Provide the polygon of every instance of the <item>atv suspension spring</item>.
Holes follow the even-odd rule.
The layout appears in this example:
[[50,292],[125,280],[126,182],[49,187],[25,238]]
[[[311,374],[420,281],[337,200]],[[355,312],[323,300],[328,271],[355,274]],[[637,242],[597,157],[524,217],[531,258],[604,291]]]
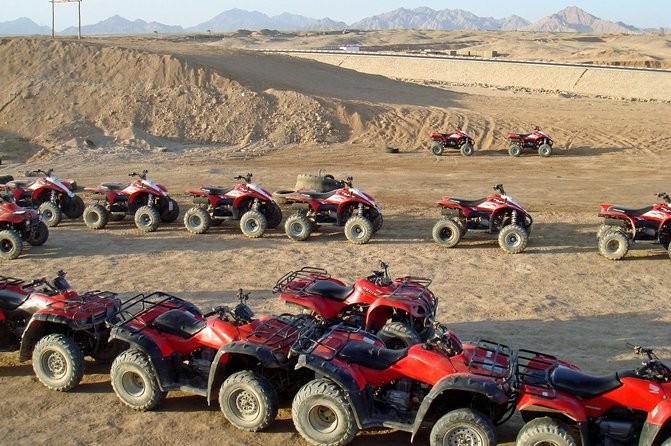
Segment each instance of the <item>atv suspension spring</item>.
[[259,202],[258,198],[255,198],[251,207],[251,209],[256,210],[258,211],[259,207]]
[[50,201],[53,203],[57,202],[56,201],[56,192],[55,190],[51,190],[50,195]]
[[511,216],[511,224],[515,225],[517,224],[518,214],[516,210],[513,210]]
[[358,205],[358,214],[359,216],[363,216],[363,205],[364,204],[360,203]]

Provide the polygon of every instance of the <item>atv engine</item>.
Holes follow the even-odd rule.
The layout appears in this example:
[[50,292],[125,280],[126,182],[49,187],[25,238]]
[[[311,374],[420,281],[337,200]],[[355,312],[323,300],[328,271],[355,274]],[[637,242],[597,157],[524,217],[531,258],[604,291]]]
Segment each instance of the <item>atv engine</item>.
[[598,430],[597,435],[598,433],[599,442],[605,446],[616,446],[635,443],[636,433],[640,430],[635,427],[635,423],[630,421],[603,418],[594,423]]
[[406,413],[417,409],[420,403],[428,391],[428,386],[421,383],[416,383],[411,380],[406,378],[402,378],[397,381],[389,388],[384,389],[380,396],[386,404],[393,407],[396,411]]

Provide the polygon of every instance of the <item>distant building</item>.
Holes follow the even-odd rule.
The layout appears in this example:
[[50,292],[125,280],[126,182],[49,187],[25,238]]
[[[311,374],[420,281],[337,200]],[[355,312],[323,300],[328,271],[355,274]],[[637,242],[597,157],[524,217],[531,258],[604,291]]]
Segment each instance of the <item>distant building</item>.
[[360,47],[358,46],[342,46],[338,48],[343,51],[354,52],[358,52],[360,51]]

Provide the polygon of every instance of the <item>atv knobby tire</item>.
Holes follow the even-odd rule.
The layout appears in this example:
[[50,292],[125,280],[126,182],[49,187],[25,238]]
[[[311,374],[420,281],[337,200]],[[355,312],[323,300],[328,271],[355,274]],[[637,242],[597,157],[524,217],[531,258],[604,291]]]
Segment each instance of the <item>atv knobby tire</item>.
[[571,433],[567,425],[559,420],[548,417],[536,418],[525,424],[519,432],[516,441],[516,446],[532,446],[541,444],[545,445],[564,446],[577,446],[578,443]]
[[461,225],[457,224],[454,220],[443,218],[434,225],[432,232],[432,236],[435,242],[444,247],[451,248],[457,245],[460,241],[462,237],[462,230]]
[[83,377],[84,363],[84,356],[80,346],[71,338],[63,334],[56,333],[45,336],[37,342],[32,354],[32,365],[38,379],[49,389],[63,392],[68,391],[77,386]]
[[518,143],[512,143],[509,145],[509,149],[508,151],[510,156],[517,157],[521,155],[522,150]]
[[23,241],[17,232],[11,229],[8,229],[0,231],[0,259],[8,260],[16,259],[21,254],[23,247]]
[[273,201],[279,205],[283,205],[288,203],[287,202],[286,196],[287,196],[296,192],[292,190],[291,191],[287,190],[280,190],[273,193],[272,196]]
[[496,446],[496,441],[494,427],[491,421],[486,417],[477,411],[463,408],[454,410],[444,415],[436,422],[431,430],[430,437],[430,446],[439,446],[455,444],[466,444],[476,446]]
[[312,223],[304,214],[295,214],[288,217],[285,222],[285,232],[290,239],[297,241],[305,241],[310,235],[312,231]]
[[250,238],[260,238],[266,231],[268,224],[266,217],[258,210],[250,210],[245,212],[240,220],[240,229],[244,235]]
[[219,396],[219,402],[221,410],[229,422],[239,429],[251,432],[255,432],[265,429],[273,422],[277,415],[279,402],[276,390],[266,378],[249,371],[241,371],[232,374],[225,380],[220,389]]
[[44,221],[47,226],[51,227],[55,227],[61,222],[63,217],[63,213],[56,203],[50,201],[46,201],[39,206],[38,211],[42,220]]
[[70,219],[76,219],[82,216],[82,214],[85,208],[85,205],[81,197],[76,195],[71,198],[68,196],[64,196],[61,200],[61,209],[63,213]]
[[439,156],[443,154],[444,152],[444,148],[443,144],[439,141],[434,141],[431,147],[431,151],[434,155]]
[[344,230],[346,237],[351,243],[358,244],[365,244],[369,242],[375,231],[372,223],[365,217],[358,215],[356,215],[349,218],[346,223]]
[[626,255],[629,249],[629,240],[626,234],[620,230],[612,230],[605,233],[598,241],[598,249],[601,254],[608,259],[613,260],[620,260]]
[[144,353],[137,349],[130,349],[122,353],[113,361],[110,374],[112,387],[119,399],[130,408],[140,411],[147,411],[156,408],[165,397],[166,393],[161,391],[156,375],[150,361]]
[[550,144],[544,143],[539,146],[538,151],[539,155],[542,157],[547,157],[551,156],[552,152],[552,147]]
[[184,220],[184,225],[188,232],[195,234],[202,234],[208,231],[212,222],[210,215],[206,209],[197,206],[191,208],[185,213]]
[[[161,221],[165,223],[172,223],[178,219],[180,213],[180,209],[178,203],[174,199],[167,197],[167,203],[162,211],[160,215]],[[172,203],[172,210],[169,210],[170,203]]]
[[507,225],[499,232],[498,239],[499,245],[501,249],[510,254],[516,254],[522,252],[527,246],[529,236],[527,231],[522,226],[515,224]]
[[273,229],[277,228],[280,224],[282,220],[282,212],[279,206],[275,202],[271,202],[266,205],[264,214],[266,218],[268,227],[269,229]]
[[374,233],[377,233],[383,226],[384,221],[381,213],[378,213],[371,221],[373,228]]
[[388,349],[403,349],[422,342],[421,338],[415,329],[402,322],[390,322],[385,325],[378,331],[376,335],[385,345]]
[[150,206],[141,206],[136,210],[134,217],[135,224],[138,229],[143,232],[152,232],[156,231],[161,221],[159,213],[156,209]]
[[27,242],[33,246],[40,246],[44,244],[48,240],[49,234],[49,230],[45,223],[41,219],[38,223],[33,236],[28,238]]
[[335,180],[321,176],[310,175],[306,174],[298,174],[294,190],[313,190],[319,192],[326,192],[332,190],[333,184]]
[[470,156],[472,155],[474,150],[473,146],[469,143],[468,142],[461,145],[460,152],[462,156]]
[[109,218],[109,214],[103,206],[99,204],[92,204],[85,208],[83,215],[83,219],[85,223],[88,228],[96,230],[104,228],[108,222]]
[[316,379],[305,384],[296,394],[292,403],[292,418],[296,428],[303,438],[314,445],[327,446],[342,446],[351,442],[357,431],[357,426],[351,409],[344,392],[339,386],[326,379]]

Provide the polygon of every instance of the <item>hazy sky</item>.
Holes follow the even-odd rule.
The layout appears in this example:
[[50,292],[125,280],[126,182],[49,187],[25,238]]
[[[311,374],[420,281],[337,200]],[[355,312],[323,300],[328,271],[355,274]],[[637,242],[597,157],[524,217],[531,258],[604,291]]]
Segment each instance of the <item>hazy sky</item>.
[[[329,1],[289,0],[283,1],[255,0],[82,0],[82,24],[93,24],[116,14],[131,20],[140,19],[172,25],[193,26],[208,20],[226,10],[234,8],[259,11],[269,15],[275,15],[286,12],[317,18],[327,17],[350,24],[365,17],[393,10],[400,7],[411,8],[426,6],[436,9],[465,9],[479,16],[488,16],[500,18],[515,14],[533,22],[568,6],[577,6],[598,17],[613,21],[620,21],[640,28],[655,27],[671,27],[671,0],[577,0],[569,1],[547,0],[519,0],[497,1],[493,0],[449,1],[425,0],[416,1],[408,0],[347,0]],[[51,5],[48,0],[0,0],[2,4],[0,11],[0,22],[13,20],[22,17],[27,17],[41,25],[51,25]],[[60,30],[77,23],[77,4],[56,4],[56,29]]]

